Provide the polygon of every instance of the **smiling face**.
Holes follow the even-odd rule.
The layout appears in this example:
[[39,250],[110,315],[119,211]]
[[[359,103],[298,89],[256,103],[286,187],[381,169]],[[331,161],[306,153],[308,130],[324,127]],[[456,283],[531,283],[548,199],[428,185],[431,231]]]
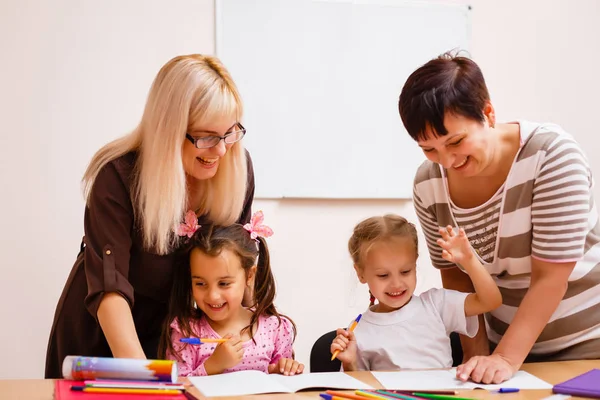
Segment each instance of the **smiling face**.
[[489,103],[484,111],[485,119],[484,123],[458,115],[447,113],[444,118],[444,126],[449,134],[440,137],[430,128],[425,131],[422,139],[417,142],[427,158],[431,161],[439,164],[451,173],[459,174],[464,177],[472,177],[484,174],[493,162],[495,144],[493,140],[497,135],[493,135],[493,109]]
[[[218,169],[220,160],[225,156],[227,152],[235,143],[231,144],[227,144],[222,140],[215,146],[211,148],[199,149],[189,140],[185,140],[183,146],[182,154],[184,169],[187,175],[198,180],[204,180],[214,177]],[[230,131],[237,129],[237,122],[232,118],[215,121],[192,127],[187,131],[192,137],[197,138],[213,135],[223,136]]]
[[372,294],[379,302],[374,310],[376,312],[389,312],[399,309],[409,302],[414,292],[416,285],[416,269],[417,253],[413,238],[394,238],[374,243],[365,252],[360,264],[354,266],[361,283],[367,283]]
[[239,256],[225,247],[218,255],[213,257],[208,255],[196,248],[190,254],[190,265],[193,297],[199,309],[205,314],[208,319],[220,325],[224,325],[237,319],[243,310],[242,303],[245,288],[249,283],[257,267],[252,267],[247,275],[241,265]]

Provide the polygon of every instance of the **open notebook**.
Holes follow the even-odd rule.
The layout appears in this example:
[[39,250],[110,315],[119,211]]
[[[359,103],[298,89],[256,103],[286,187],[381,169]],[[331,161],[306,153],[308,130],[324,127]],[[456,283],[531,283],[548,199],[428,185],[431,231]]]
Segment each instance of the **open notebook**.
[[275,374],[267,374],[259,371],[249,370],[216,375],[197,377],[188,377],[189,381],[206,397],[221,396],[235,396],[268,393],[292,393],[306,389],[373,389],[372,387],[342,372],[308,373],[292,376],[287,376]]
[[371,372],[374,376],[386,389],[395,390],[442,390],[447,389],[451,390],[470,389],[474,389],[478,388],[490,390],[496,390],[500,388],[541,389],[551,389],[552,385],[524,371],[518,371],[511,379],[506,381],[501,384],[485,384],[475,383],[471,381],[463,382],[456,378],[456,369],[448,370],[407,370],[391,372]]

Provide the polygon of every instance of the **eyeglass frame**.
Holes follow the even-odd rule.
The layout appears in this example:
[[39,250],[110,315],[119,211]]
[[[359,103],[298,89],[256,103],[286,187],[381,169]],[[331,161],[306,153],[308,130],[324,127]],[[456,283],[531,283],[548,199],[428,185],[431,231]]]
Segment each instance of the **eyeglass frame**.
[[[228,133],[222,136],[218,135],[211,135],[197,138],[186,132],[186,138],[198,149],[207,149],[215,147],[219,144],[222,139],[226,144],[233,144],[238,142],[244,137],[247,132],[245,127],[239,122],[236,124],[239,129]],[[201,139],[212,137],[220,139],[215,144],[209,147],[198,147],[198,143]],[[243,132],[240,138],[233,142],[229,143],[225,142],[226,139],[234,134],[239,132]]]

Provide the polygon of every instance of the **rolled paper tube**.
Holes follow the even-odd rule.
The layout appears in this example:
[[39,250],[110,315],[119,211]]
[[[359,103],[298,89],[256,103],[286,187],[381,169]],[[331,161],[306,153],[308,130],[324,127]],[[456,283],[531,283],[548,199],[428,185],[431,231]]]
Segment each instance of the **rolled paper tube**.
[[106,379],[135,380],[169,382],[176,383],[178,378],[178,372],[177,363],[172,360],[155,360],[101,357],[66,356],[63,362],[62,369],[64,379],[81,380]]

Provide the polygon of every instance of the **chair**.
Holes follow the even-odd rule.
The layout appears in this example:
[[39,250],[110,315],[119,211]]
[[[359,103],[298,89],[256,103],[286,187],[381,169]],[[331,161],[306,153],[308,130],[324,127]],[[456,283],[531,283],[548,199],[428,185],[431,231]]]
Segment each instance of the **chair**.
[[337,359],[331,361],[331,357],[330,346],[336,336],[336,330],[324,334],[318,339],[317,339],[312,347],[310,355],[310,372],[336,372],[341,370],[341,362]]
[[450,335],[451,346],[452,352],[453,365],[451,366],[455,367],[461,364],[462,362],[463,357],[463,353],[459,334],[453,331]]

